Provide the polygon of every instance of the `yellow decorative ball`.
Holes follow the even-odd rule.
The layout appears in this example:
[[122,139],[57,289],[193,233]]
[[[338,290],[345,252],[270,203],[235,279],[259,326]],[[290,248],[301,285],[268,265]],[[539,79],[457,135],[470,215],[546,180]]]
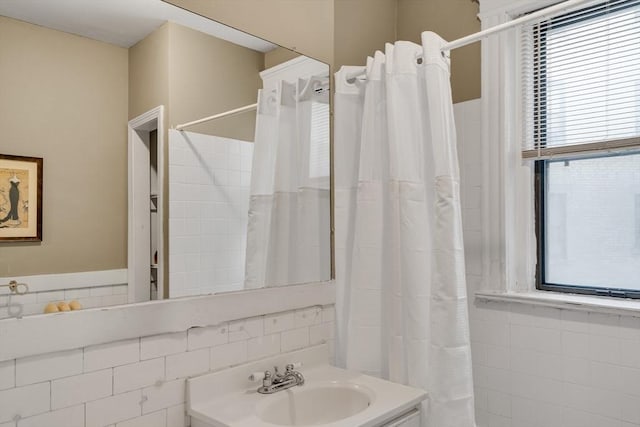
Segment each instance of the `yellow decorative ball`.
[[78,310],[82,309],[82,306],[79,301],[75,300],[74,300],[69,303],[70,310]]
[[57,305],[53,303],[49,303],[45,306],[44,311],[44,313],[47,314],[58,312],[60,311]]
[[62,301],[64,302],[59,302],[57,306],[59,310],[59,311],[64,312],[70,311],[71,309],[69,305],[66,302]]

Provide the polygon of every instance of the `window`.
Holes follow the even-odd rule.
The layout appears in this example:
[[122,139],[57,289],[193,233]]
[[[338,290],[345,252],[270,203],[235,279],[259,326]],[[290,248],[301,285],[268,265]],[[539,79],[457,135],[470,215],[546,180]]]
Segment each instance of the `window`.
[[618,0],[607,2],[536,24],[523,32],[523,73],[525,128],[523,158],[535,161],[537,239],[538,247],[537,288],[547,290],[624,297],[640,298],[640,113],[640,0]]

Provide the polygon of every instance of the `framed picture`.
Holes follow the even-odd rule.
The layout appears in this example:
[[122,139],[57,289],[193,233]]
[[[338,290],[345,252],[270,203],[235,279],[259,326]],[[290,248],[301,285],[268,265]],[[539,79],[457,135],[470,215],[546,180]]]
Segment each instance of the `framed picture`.
[[42,241],[42,210],[43,158],[38,158],[8,155],[0,154],[0,242],[38,241]]

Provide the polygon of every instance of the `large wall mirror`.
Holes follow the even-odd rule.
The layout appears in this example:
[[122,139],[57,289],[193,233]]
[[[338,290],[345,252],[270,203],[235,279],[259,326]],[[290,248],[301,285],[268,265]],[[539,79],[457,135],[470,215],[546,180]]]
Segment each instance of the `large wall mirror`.
[[[328,65],[159,0],[115,0],[107,2],[21,0],[0,3],[0,150],[0,154],[43,158],[42,242],[0,241],[0,319],[39,314],[81,307],[85,309],[153,300],[326,281],[331,279],[330,94]],[[0,220],[30,203],[26,196],[10,196],[10,182],[0,182]],[[20,226],[13,218],[0,223],[0,230]],[[12,281],[28,284],[27,288],[6,286]]]

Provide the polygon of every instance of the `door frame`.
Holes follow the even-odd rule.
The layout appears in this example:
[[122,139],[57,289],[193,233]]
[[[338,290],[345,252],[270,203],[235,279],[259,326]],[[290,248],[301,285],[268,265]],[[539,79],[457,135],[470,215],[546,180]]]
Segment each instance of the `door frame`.
[[[160,105],[136,117],[128,122],[128,303],[149,301],[149,294],[151,259],[150,253],[141,254],[139,242],[150,239],[149,228],[144,229],[144,224],[151,225],[142,218],[148,218],[150,210],[149,168],[149,136],[152,131],[157,130],[157,214],[158,229],[157,244],[158,259],[157,264],[157,279],[158,299],[164,299],[164,180],[164,157],[165,147],[164,106]],[[142,174],[137,164],[146,165]]]

